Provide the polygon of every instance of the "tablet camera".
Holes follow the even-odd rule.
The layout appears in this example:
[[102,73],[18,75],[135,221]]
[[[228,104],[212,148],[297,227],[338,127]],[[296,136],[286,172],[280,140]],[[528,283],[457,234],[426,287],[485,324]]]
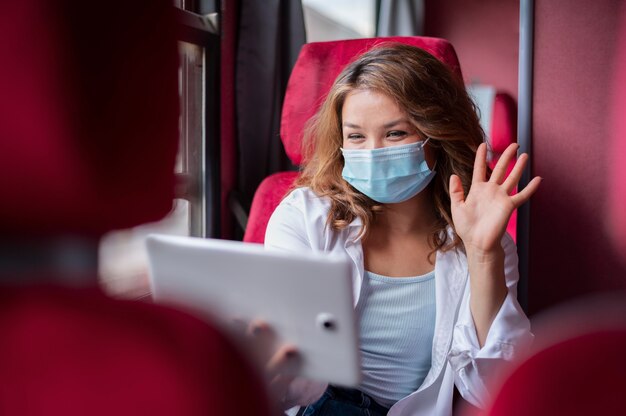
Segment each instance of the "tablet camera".
[[328,313],[320,313],[317,317],[316,322],[317,320],[317,325],[322,329],[330,331],[334,330],[337,328],[337,324],[335,319],[333,315]]

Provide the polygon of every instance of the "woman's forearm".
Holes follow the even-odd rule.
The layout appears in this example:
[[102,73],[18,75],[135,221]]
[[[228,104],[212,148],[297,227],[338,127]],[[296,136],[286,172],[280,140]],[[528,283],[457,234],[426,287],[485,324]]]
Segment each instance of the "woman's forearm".
[[484,252],[467,248],[467,255],[470,278],[470,307],[475,326],[480,347],[482,347],[486,341],[490,327],[505,299],[507,295],[507,289],[505,281],[504,268],[504,251],[501,246],[491,252]]

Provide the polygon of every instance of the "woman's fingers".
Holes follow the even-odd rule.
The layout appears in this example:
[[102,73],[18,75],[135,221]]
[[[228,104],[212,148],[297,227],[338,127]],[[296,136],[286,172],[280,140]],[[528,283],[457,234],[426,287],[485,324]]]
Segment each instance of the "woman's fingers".
[[519,146],[517,143],[511,143],[505,150],[500,157],[496,165],[493,170],[490,178],[490,182],[502,184],[506,176],[507,169],[509,165],[511,160],[513,160]]
[[290,383],[294,380],[295,376],[280,374],[271,379],[269,383],[269,388],[271,393],[278,401],[283,402],[288,391]]
[[528,200],[532,195],[538,188],[542,180],[542,177],[535,177],[529,182],[525,188],[516,194],[511,197],[511,199],[514,204],[516,208],[518,207]]
[[255,344],[255,349],[262,354],[266,373],[270,379],[286,371],[292,373],[293,367],[299,362],[298,358],[299,356],[297,347],[287,344],[281,345],[277,348],[278,340],[276,334],[266,322],[261,320],[253,320],[248,327],[248,335]]
[[265,367],[268,361],[274,353],[276,341],[276,335],[274,331],[267,322],[260,320],[254,320],[249,323],[246,331],[247,345],[250,346],[250,351],[256,362]]
[[509,195],[518,184],[528,160],[528,155],[525,153],[519,156],[519,157],[509,175],[506,179],[502,184],[506,190]]
[[250,336],[254,336],[267,335],[271,332],[270,327],[265,321],[256,319],[250,322],[247,329],[247,334]]
[[486,162],[487,148],[485,143],[481,143],[478,148],[476,152],[474,167],[473,172],[472,183],[484,182],[486,177]]
[[296,347],[292,345],[284,345],[279,348],[269,360],[266,365],[266,374],[272,379],[281,374],[290,373],[294,373],[296,367],[299,361],[298,359],[299,355]]
[[454,174],[450,176],[449,187],[449,191],[451,203],[453,206],[462,203],[465,199],[464,191],[462,185],[460,178]]

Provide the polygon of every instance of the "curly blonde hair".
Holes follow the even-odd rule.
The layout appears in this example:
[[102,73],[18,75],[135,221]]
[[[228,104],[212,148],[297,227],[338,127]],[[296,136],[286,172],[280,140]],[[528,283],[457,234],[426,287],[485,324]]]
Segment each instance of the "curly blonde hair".
[[431,183],[437,222],[429,239],[434,250],[447,250],[463,244],[455,231],[451,241],[446,230],[448,226],[454,230],[451,214],[449,191],[450,174],[459,175],[466,195],[470,186],[476,149],[484,140],[484,134],[479,122],[475,105],[467,93],[463,81],[442,62],[424,50],[409,45],[396,43],[384,43],[359,56],[343,70],[334,83],[316,115],[309,121],[305,130],[303,151],[305,164],[294,186],[308,186],[318,195],[327,197],[332,201],[327,223],[333,230],[342,230],[358,217],[362,219],[361,235],[366,234],[376,214],[384,210],[383,206],[355,189],[341,177],[344,163],[340,148],[342,144],[342,108],[348,93],[358,89],[367,89],[390,96],[406,114],[420,136],[430,138],[429,144],[435,153],[436,174]]

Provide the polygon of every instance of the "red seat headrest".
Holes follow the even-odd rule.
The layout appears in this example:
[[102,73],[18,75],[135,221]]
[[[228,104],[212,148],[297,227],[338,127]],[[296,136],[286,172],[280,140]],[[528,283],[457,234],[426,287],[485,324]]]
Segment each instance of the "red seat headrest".
[[303,46],[289,80],[282,111],[281,130],[281,138],[288,156],[294,164],[299,165],[302,161],[302,151],[301,147],[304,127],[307,121],[315,114],[336,78],[344,67],[356,57],[370,49],[374,46],[386,42],[398,42],[412,45],[424,49],[448,65],[462,78],[459,62],[453,47],[449,42],[443,39],[423,37],[391,37],[385,38],[358,39],[329,42],[310,43]]

